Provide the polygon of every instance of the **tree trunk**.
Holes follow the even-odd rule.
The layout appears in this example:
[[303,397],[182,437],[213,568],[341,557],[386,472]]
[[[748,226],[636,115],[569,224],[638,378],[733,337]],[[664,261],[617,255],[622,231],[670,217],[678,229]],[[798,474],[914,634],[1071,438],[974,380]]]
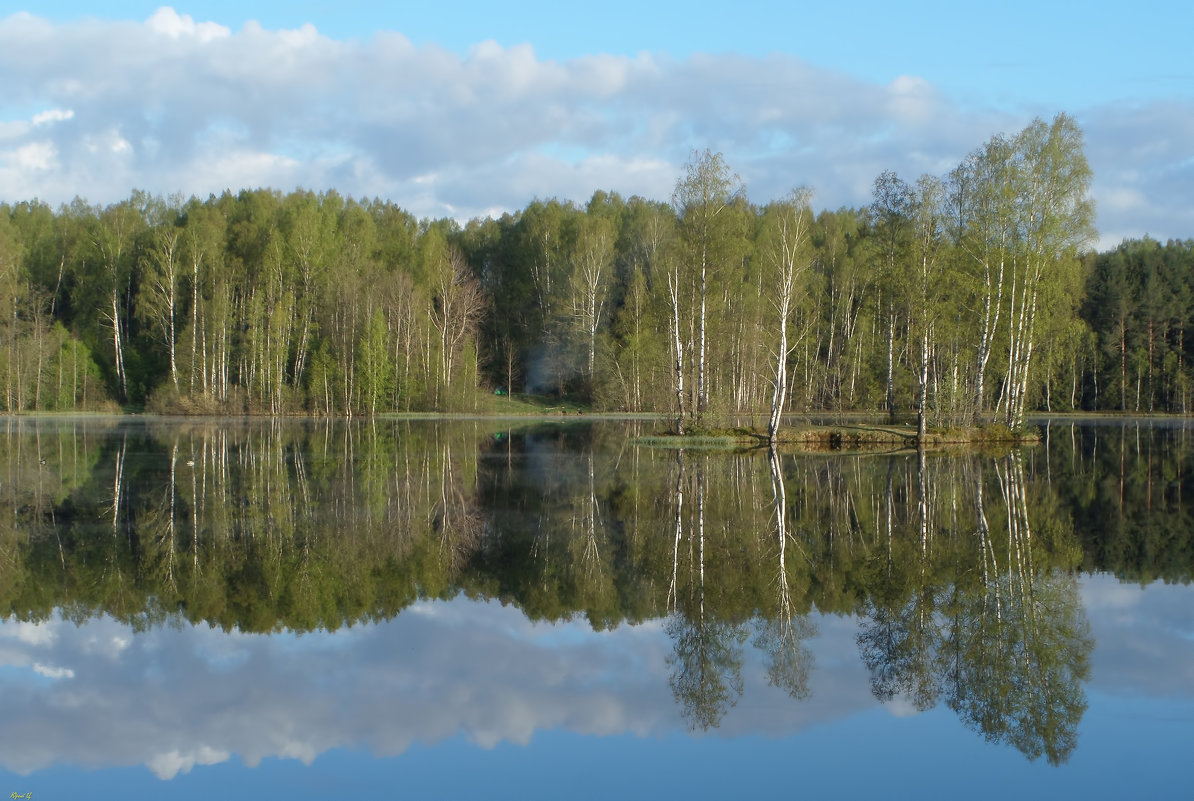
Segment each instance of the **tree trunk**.
[[768,441],[774,444],[778,431],[783,408],[786,400],[787,382],[788,339],[787,324],[788,309],[786,299],[781,299],[780,337],[777,357],[776,374],[768,426]]
[[121,333],[118,291],[114,286],[111,292],[113,339],[116,371],[121,402],[127,399],[127,389]]
[[698,421],[702,420],[707,408],[707,396],[708,390],[706,370],[706,347],[707,263],[706,254],[703,246],[702,251],[700,282],[699,344],[698,355],[698,377],[696,413]]
[[886,407],[890,418],[894,419],[896,413],[894,397],[894,352],[895,330],[894,303],[890,296],[888,302],[888,332],[887,355],[886,402]]
[[675,274],[669,274],[669,291],[672,309],[672,324],[675,361],[674,360],[675,393],[677,397],[677,405],[676,434],[681,436],[685,434],[684,372],[683,347],[680,335],[680,314],[678,294],[679,289],[678,285],[679,279]]
[[929,367],[929,334],[927,326],[922,332],[918,401],[917,428],[917,449],[923,452],[925,447],[927,430],[926,414],[927,402],[927,394]]

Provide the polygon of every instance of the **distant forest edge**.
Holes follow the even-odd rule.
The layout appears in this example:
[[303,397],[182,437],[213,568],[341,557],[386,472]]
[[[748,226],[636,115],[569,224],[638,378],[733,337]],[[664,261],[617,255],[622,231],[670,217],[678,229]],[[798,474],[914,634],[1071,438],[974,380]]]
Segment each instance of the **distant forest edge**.
[[0,410],[10,412],[129,408],[196,413],[347,415],[486,409],[494,392],[566,396],[596,409],[670,413],[678,429],[745,413],[868,410],[923,413],[928,425],[957,426],[994,418],[1018,430],[1028,409],[1188,412],[1193,344],[1185,335],[1194,306],[1194,241],[1135,240],[1098,255],[1081,129],[1065,114],[987,142],[946,175],[907,182],[889,171],[877,176],[870,206],[814,213],[806,188],[762,206],[749,203],[741,182],[718,153],[694,153],[669,202],[597,192],[584,207],[552,198],[495,219],[420,221],[389,201],[347,199],[333,192],[249,190],[201,199],[133,194],[102,209],[78,200],[56,211],[37,201],[0,205]]

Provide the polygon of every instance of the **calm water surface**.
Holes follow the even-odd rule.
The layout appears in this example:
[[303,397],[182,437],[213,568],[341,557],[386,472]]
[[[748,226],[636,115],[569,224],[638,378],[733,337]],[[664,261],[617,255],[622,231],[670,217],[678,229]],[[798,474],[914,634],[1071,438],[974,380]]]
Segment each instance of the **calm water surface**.
[[1194,734],[1194,525],[1194,433],[1180,423],[1048,424],[1046,444],[1016,452],[812,455],[661,450],[635,444],[644,423],[196,423],[90,420],[7,420],[0,441],[0,601],[0,792],[47,798],[463,798],[754,797],[771,794],[823,797],[1170,797],[1188,792],[1188,749]]

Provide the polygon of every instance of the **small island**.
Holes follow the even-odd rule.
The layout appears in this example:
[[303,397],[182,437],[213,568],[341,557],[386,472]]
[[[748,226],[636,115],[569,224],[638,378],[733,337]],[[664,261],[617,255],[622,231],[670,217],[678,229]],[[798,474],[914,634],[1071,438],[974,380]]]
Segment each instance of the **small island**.
[[922,438],[914,425],[873,423],[860,421],[823,424],[800,423],[782,427],[773,440],[766,431],[750,427],[694,429],[682,436],[666,431],[637,438],[638,443],[658,447],[739,450],[766,447],[798,452],[928,450],[959,446],[1014,446],[1038,442],[1041,438],[1034,429],[1025,429],[1017,434],[998,422],[970,428],[930,429]]

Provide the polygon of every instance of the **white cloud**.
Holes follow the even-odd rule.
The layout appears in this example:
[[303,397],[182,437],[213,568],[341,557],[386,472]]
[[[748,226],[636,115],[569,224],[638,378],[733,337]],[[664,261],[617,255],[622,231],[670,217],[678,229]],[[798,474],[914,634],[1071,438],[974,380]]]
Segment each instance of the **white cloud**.
[[33,664],[33,670],[38,674],[48,678],[57,680],[67,678],[73,678],[75,674],[74,670],[69,668],[57,667],[38,662]]
[[905,718],[914,717],[923,713],[911,701],[906,698],[901,696],[893,699],[884,705],[885,709],[893,716],[899,718]]
[[23,120],[8,121],[0,122],[0,142],[19,139],[27,134],[30,127],[29,123]]
[[915,76],[899,76],[888,86],[888,107],[894,119],[900,123],[916,128],[920,128],[935,119],[941,109],[941,101],[931,85],[923,79]]
[[[250,768],[269,758],[298,759],[308,764],[333,748],[365,748],[384,757],[403,753],[414,743],[432,744],[462,735],[482,748],[530,741],[537,733],[561,729],[583,735],[662,736],[686,727],[668,684],[671,643],[661,622],[595,633],[586,622],[533,623],[514,607],[459,599],[415,606],[392,621],[328,633],[257,635],[216,631],[205,625],[156,628],[137,633],[107,617],[61,628],[52,650],[38,654],[44,677],[69,678],[54,665],[71,664],[85,680],[19,683],[16,692],[0,693],[0,767],[23,774],[55,763],[99,767],[143,764],[163,780],[236,756]],[[859,661],[819,676],[827,688],[840,682],[845,690],[804,705],[785,702],[782,692],[768,686],[760,655],[748,646],[745,655],[749,699],[725,717],[719,733],[731,737],[745,732],[788,733],[874,706]],[[853,650],[856,631],[851,621],[827,621],[828,646],[844,653]],[[12,641],[28,635],[18,622],[0,624],[0,637]],[[96,644],[129,641],[116,655]]]
[[196,765],[212,765],[228,760],[230,756],[230,752],[213,749],[207,746],[201,746],[193,751],[184,754],[175,749],[166,753],[154,755],[147,762],[147,766],[159,779],[170,780],[180,773],[186,774]]
[[[542,60],[528,44],[509,47],[485,40],[461,55],[387,31],[362,40],[333,40],[310,26],[274,31],[252,22],[235,32],[166,7],[142,23],[85,21],[57,25],[24,13],[0,20],[0,79],[9,90],[0,107],[0,141],[6,144],[0,173],[5,201],[40,198],[63,203],[78,194],[101,204],[125,198],[130,188],[201,194],[254,186],[334,188],[347,195],[385,196],[421,216],[471,216],[523,207],[534,197],[558,196],[584,202],[597,188],[666,200],[692,149],[719,150],[744,179],[752,198],[763,203],[799,185],[811,186],[819,206],[865,205],[874,177],[890,167],[911,180],[923,172],[941,174],[995,133],[1017,131],[1035,115],[1051,115],[1056,109],[1025,108],[1018,113],[962,109],[921,76],[903,75],[881,86],[787,56],[698,55],[682,60],[646,53],[632,57],[597,54],[564,61]],[[1087,132],[1104,230],[1188,237],[1194,225],[1188,202],[1194,114],[1188,102],[1133,109],[1091,109],[1076,112]]]
[[[671,642],[663,620],[596,633],[582,620],[550,624],[530,621],[516,607],[461,599],[417,604],[391,621],[295,637],[280,631],[270,636],[218,631],[205,624],[162,627],[136,632],[106,616],[69,626],[59,616],[47,625],[0,621],[0,645],[19,652],[6,657],[0,648],[0,665],[41,665],[40,675],[66,679],[69,663],[84,679],[46,682],[19,671],[6,673],[0,700],[0,768],[24,774],[48,765],[72,764],[89,768],[146,764],[161,780],[237,757],[251,768],[274,756],[311,762],[331,749],[365,749],[382,756],[400,755],[416,742],[430,745],[462,735],[482,747],[525,742],[542,732],[556,730],[599,736],[630,732],[640,736],[667,736],[686,727],[669,686]],[[1105,694],[1153,694],[1183,702],[1194,696],[1194,611],[1187,586],[1151,585],[1146,592],[1102,575],[1083,579],[1081,592],[1097,641],[1092,682]],[[764,655],[750,644],[744,647],[742,702],[726,716],[716,736],[784,736],[877,707],[858,650],[858,618],[814,615],[817,635],[806,643],[816,653],[809,698],[796,703],[768,683]],[[904,699],[885,707],[895,716],[915,713]]]
[[54,166],[56,161],[54,144],[50,142],[31,142],[1,155],[0,159],[19,172],[28,173],[45,171]]
[[230,36],[231,32],[227,27],[209,22],[197,24],[190,15],[179,15],[172,7],[161,7],[146,21],[146,27],[153,31],[175,40],[186,38],[194,39],[202,43],[207,43]]
[[215,147],[203,147],[195,159],[164,170],[164,174],[179,188],[186,187],[184,191],[201,196],[230,189],[267,187],[289,190],[301,185],[313,189],[327,188],[319,181],[308,183],[299,162],[287,156],[237,146],[231,143],[225,151]]
[[1084,606],[1089,610],[1114,610],[1119,611],[1137,609],[1145,597],[1144,588],[1138,585],[1123,583],[1109,576],[1089,577],[1081,586],[1081,593]]
[[1084,578],[1081,591],[1083,604],[1091,613],[1092,633],[1098,645],[1098,659],[1092,672],[1092,685],[1102,692],[1121,696],[1162,698],[1170,702],[1194,698],[1194,607],[1189,602],[1189,588],[1185,586],[1155,583],[1146,587],[1122,583],[1113,576],[1101,575]]
[[34,125],[41,125],[69,120],[73,118],[74,114],[73,110],[67,109],[51,109],[34,115],[32,121]]
[[34,623],[16,620],[14,616],[10,616],[0,628],[0,637],[11,638],[28,645],[42,647],[53,645],[57,638],[58,625],[52,622]]
[[117,632],[104,637],[94,636],[86,640],[82,647],[83,653],[90,655],[94,654],[102,656],[110,660],[118,660],[121,653],[131,645],[132,640],[126,633]]

